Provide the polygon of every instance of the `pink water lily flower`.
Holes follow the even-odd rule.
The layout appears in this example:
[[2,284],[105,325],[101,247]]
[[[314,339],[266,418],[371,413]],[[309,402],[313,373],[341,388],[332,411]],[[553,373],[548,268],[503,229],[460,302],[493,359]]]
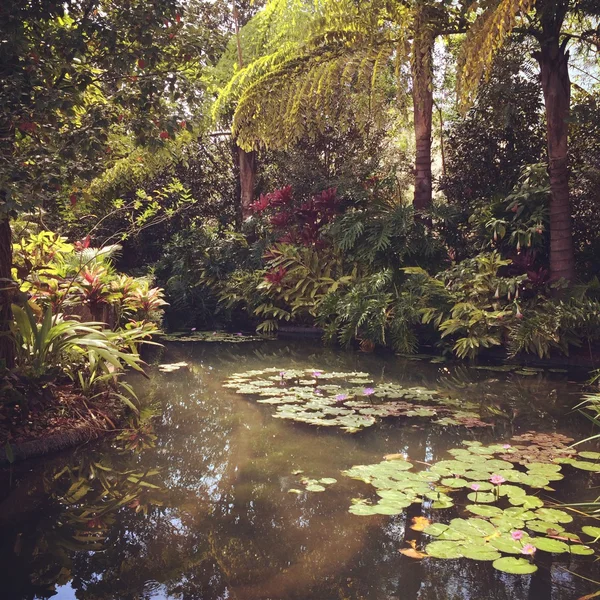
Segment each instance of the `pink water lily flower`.
[[339,394],[335,396],[335,400],[338,401],[343,401],[349,398],[347,394]]
[[511,536],[513,540],[517,541],[521,540],[524,534],[524,532],[520,530],[516,530],[511,533]]
[[365,396],[369,396],[375,393],[375,390],[372,388],[364,388],[363,393]]
[[510,449],[512,446],[509,444],[504,444],[503,447],[505,449]]
[[481,486],[479,484],[475,483],[472,483],[470,487],[472,490],[476,492],[479,491]]
[[321,371],[313,371],[312,374],[313,377],[316,378],[320,377],[321,376],[323,372]]
[[495,485],[499,485],[505,482],[505,478],[500,475],[495,474],[491,476],[490,481],[491,483]]
[[521,553],[527,555],[533,555],[536,551],[536,547],[531,544],[526,544],[521,548]]

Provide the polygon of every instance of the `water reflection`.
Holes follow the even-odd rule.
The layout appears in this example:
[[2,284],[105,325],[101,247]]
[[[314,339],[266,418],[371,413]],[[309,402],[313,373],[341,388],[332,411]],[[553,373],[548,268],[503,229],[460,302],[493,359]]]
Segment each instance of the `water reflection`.
[[[18,467],[15,484],[0,504],[1,597],[11,600],[50,598],[87,600],[218,599],[257,600],[572,600],[595,588],[567,572],[565,568],[598,578],[589,560],[547,562],[533,577],[509,576],[493,570],[488,563],[469,561],[412,561],[399,553],[406,539],[416,537],[407,525],[424,510],[417,505],[398,517],[358,517],[347,512],[352,497],[369,495],[370,487],[340,476],[340,471],[354,464],[377,462],[387,453],[406,452],[413,461],[432,462],[466,438],[503,439],[533,427],[577,434],[577,415],[564,415],[576,402],[580,390],[563,376],[523,376],[328,351],[299,345],[171,346],[165,362],[187,361],[191,370],[153,376],[151,380],[136,382],[141,394],[160,404],[162,412],[155,425],[156,445],[140,453],[97,446],[43,463]],[[438,388],[481,405],[498,422],[492,431],[446,430],[428,427],[426,422],[387,422],[354,435],[274,420],[270,408],[241,399],[220,385],[229,373],[269,366],[369,371],[379,379]],[[311,477],[334,477],[339,480],[324,493],[290,494],[288,490],[297,486],[296,469]],[[583,490],[591,474],[576,481]]]

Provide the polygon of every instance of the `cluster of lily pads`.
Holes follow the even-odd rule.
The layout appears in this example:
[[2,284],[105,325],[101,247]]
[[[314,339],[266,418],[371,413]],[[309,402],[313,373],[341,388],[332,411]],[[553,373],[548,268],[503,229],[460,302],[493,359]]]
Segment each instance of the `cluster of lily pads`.
[[[473,369],[485,371],[509,373],[514,373],[518,375],[531,376],[544,372],[567,374],[569,370],[562,368],[546,368],[526,366],[518,364],[502,364],[500,365],[480,365],[470,367]],[[408,361],[426,361],[433,364],[440,364],[449,361],[445,356],[441,356],[426,354],[414,354],[398,353],[397,355]]]
[[159,334],[161,341],[172,342],[219,342],[236,343],[264,341],[271,338],[264,336],[244,334],[242,332],[232,333],[221,331],[192,331],[190,332],[177,332],[166,334]]
[[183,368],[189,367],[188,363],[183,361],[175,363],[165,363],[158,365],[158,371],[165,373],[169,373],[177,371]]
[[[306,492],[321,492],[325,491],[327,486],[337,483],[337,479],[329,477],[324,477],[319,479],[315,479],[303,476],[300,478],[300,482],[304,487]],[[296,488],[291,488],[287,492],[297,494],[302,494],[303,490]],[[293,472],[294,475],[301,476],[303,472],[302,470],[297,470]]]
[[318,426],[337,427],[352,433],[373,425],[378,418],[395,417],[417,417],[430,418],[432,422],[441,425],[462,425],[466,427],[483,427],[491,425],[480,419],[477,404],[448,397],[436,391],[420,387],[407,387],[393,383],[374,384],[373,378],[366,372],[329,372],[313,369],[290,369],[269,368],[232,374],[223,385],[243,395],[258,397],[257,403],[276,405],[274,417]]
[[[548,447],[544,462],[522,463],[523,445],[495,444],[486,446],[477,441],[465,441],[464,447],[448,451],[454,458],[436,462],[424,471],[413,471],[413,465],[401,455],[391,455],[378,464],[354,466],[343,474],[368,483],[375,488],[379,500],[354,499],[349,511],[357,515],[397,515],[413,503],[423,503],[433,509],[443,509],[455,506],[457,492],[462,492],[459,500],[468,502],[460,507],[466,512],[465,518],[453,518],[447,523],[432,523],[420,530],[432,539],[425,545],[424,552],[408,551],[407,555],[419,558],[427,556],[443,559],[469,558],[474,560],[491,561],[496,569],[515,574],[533,573],[538,569],[531,559],[537,551],[578,555],[594,555],[594,550],[582,542],[578,535],[565,531],[564,525],[574,520],[567,511],[547,507],[540,495],[542,491],[552,491],[551,483],[562,479],[561,462],[577,467],[581,458],[600,459],[599,453],[584,452],[565,458],[560,447],[553,453]],[[587,526],[581,531],[595,539],[600,536],[600,528]]]

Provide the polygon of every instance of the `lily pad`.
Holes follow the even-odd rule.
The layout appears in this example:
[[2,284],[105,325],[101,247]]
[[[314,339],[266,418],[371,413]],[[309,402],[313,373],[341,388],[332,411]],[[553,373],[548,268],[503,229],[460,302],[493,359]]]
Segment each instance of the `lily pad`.
[[537,566],[523,558],[507,557],[503,557],[496,560],[492,563],[493,567],[497,570],[511,574],[520,575],[524,575],[531,574],[537,571]]
[[536,537],[533,541],[535,547],[539,550],[551,553],[564,553],[569,551],[569,546],[560,540],[542,537]]
[[569,546],[569,552],[574,555],[586,556],[590,556],[596,553],[594,550],[588,546],[580,544],[573,544]]
[[584,533],[593,538],[596,540],[600,539],[600,527],[590,526],[586,526],[582,527],[583,534]]
[[544,534],[548,534],[549,530],[553,535],[556,533],[561,533],[565,531],[565,530],[561,525],[547,521],[537,520],[527,521],[527,528],[535,532]]
[[325,491],[326,488],[324,486],[317,484],[310,484],[306,486],[306,491],[313,492],[321,492]]
[[463,557],[462,549],[459,543],[452,541],[435,541],[430,543],[425,547],[425,551],[430,557],[444,559],[457,559]]
[[495,506],[481,505],[476,504],[474,505],[468,505],[464,508],[470,512],[477,515],[485,517],[492,517],[501,516],[503,513],[502,509]]
[[550,522],[561,523],[569,523],[573,521],[573,517],[569,514],[564,511],[556,509],[550,508],[540,508],[535,511],[536,516],[542,520]]

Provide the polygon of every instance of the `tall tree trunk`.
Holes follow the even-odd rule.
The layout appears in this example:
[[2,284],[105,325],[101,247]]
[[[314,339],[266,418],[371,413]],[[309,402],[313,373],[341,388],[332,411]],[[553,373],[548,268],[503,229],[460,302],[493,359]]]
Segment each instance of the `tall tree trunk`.
[[257,168],[256,151],[247,152],[238,147],[238,157],[240,188],[240,205],[242,220],[251,215],[250,206],[254,198],[254,188]]
[[[238,146],[238,163],[240,183],[240,203],[241,215],[242,221],[250,215],[250,205],[253,200],[255,179],[257,167],[256,152],[254,151],[247,152]],[[244,66],[240,32],[239,14],[237,8],[234,7],[233,14],[235,30],[239,68]]]
[[12,312],[11,307],[14,288],[12,281],[11,269],[12,265],[12,251],[11,228],[8,214],[0,215],[0,366],[4,365],[5,367],[12,368],[15,363],[15,353],[14,340],[9,334],[12,317]]
[[547,37],[542,43],[541,49],[536,55],[541,71],[541,80],[544,98],[547,124],[547,140],[551,194],[550,205],[550,271],[552,280],[564,279],[571,280],[575,277],[575,263],[571,208],[569,193],[568,142],[568,119],[570,103],[570,81],[568,69],[568,54],[565,50],[565,43],[559,45],[558,34]]
[[418,9],[414,20],[415,36],[413,43],[413,53],[411,65],[413,84],[413,99],[414,121],[416,148],[415,169],[415,184],[413,205],[416,211],[422,211],[428,209],[432,202],[432,179],[431,156],[432,134],[433,87],[432,64],[432,55],[435,36],[431,28],[426,21],[426,15]]

